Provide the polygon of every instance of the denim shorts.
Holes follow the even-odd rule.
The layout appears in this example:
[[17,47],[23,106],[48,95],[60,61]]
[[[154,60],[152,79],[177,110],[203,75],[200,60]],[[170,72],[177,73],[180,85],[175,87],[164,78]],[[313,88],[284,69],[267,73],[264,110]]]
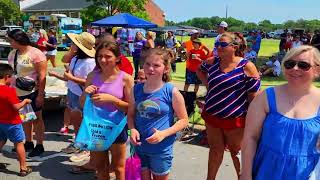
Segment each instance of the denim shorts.
[[79,100],[80,100],[80,96],[77,95],[73,93],[69,90],[68,89],[67,96],[67,105],[70,109],[74,111],[77,110],[82,111],[82,108],[81,108]]
[[52,56],[56,56],[57,52],[56,48],[55,50],[51,51],[47,51],[46,55],[48,56],[48,55]]
[[0,124],[0,141],[6,141],[8,138],[11,142],[16,143],[23,142],[25,139],[25,134],[23,129],[22,124]]
[[170,152],[162,154],[149,154],[138,152],[137,153],[141,161],[141,169],[144,170],[149,169],[154,175],[161,176],[167,175],[170,171],[172,166],[172,161],[173,157],[172,152]]
[[38,95],[38,90],[34,92],[33,92],[30,94],[24,96],[20,96],[18,97],[20,101],[25,100],[23,99],[28,99],[32,100],[31,105],[34,112],[37,112],[42,110],[42,107],[38,107],[36,104],[36,99]]

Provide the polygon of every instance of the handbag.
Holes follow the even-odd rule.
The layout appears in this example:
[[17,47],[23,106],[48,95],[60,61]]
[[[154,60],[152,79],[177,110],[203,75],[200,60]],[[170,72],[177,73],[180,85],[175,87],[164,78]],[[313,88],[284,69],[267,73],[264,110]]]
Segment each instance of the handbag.
[[[35,88],[36,84],[36,82],[32,79],[27,78],[23,77],[17,77],[16,80],[16,87],[22,90],[27,91],[31,91]],[[14,58],[14,73],[17,74],[17,60],[18,50],[16,50]]]
[[141,161],[139,157],[135,152],[134,147],[131,143],[130,145],[130,157],[126,160],[125,175],[125,180],[141,180],[141,173],[140,175],[141,169]]
[[[123,111],[118,111],[110,112],[106,110],[95,106],[92,102],[89,95],[87,94],[83,111],[83,119],[78,133],[75,142],[75,146],[83,150],[98,151],[104,151],[108,149],[116,139],[125,127],[127,123],[127,118]],[[113,119],[121,120],[119,124],[114,123]]]

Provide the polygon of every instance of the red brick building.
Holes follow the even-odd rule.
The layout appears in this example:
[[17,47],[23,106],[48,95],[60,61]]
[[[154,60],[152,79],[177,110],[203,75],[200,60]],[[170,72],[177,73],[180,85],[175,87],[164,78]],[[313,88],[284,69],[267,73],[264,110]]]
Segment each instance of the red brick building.
[[150,0],[150,1],[146,3],[145,8],[151,20],[151,22],[152,22],[160,26],[164,26],[165,24],[165,14],[161,9],[156,3],[153,2],[155,1]]

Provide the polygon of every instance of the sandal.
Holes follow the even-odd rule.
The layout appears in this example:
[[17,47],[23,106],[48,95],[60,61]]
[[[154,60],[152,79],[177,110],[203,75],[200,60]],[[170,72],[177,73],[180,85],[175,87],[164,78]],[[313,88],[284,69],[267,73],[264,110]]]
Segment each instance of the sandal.
[[70,171],[70,173],[75,174],[91,173],[94,173],[95,171],[94,169],[90,169],[85,167],[86,166],[73,166]]
[[6,169],[7,164],[3,163],[0,163],[0,170],[5,169]]
[[32,168],[28,166],[27,165],[26,169],[22,170],[24,169],[20,169],[20,171],[19,176],[23,177],[26,176],[32,172]]

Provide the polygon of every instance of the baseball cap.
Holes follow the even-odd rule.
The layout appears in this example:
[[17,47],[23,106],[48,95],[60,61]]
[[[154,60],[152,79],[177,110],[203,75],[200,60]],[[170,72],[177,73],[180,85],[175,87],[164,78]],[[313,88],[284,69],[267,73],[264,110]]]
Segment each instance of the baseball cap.
[[225,21],[221,21],[218,25],[218,26],[226,28],[228,27],[228,25]]
[[194,29],[190,31],[190,35],[194,34],[199,33],[199,31]]

